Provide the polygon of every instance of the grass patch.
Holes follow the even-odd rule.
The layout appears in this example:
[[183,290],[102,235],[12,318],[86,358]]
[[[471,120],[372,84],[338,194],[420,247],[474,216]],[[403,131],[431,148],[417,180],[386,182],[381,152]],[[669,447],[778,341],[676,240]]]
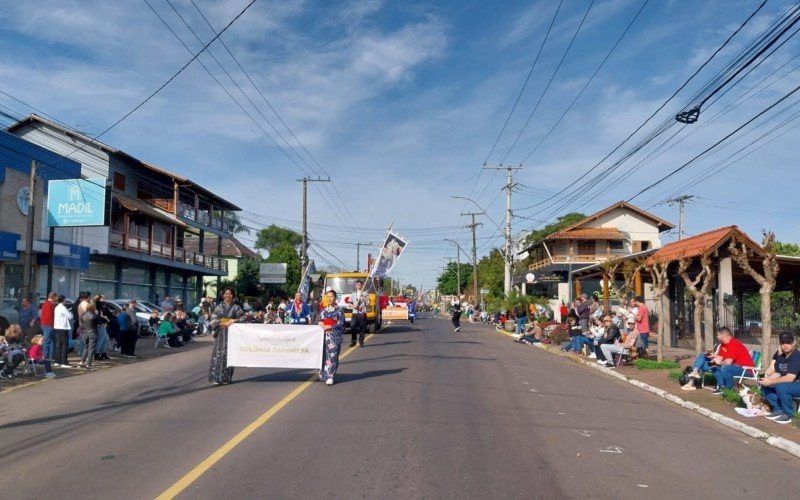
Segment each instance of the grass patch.
[[679,368],[674,368],[676,369],[671,369],[667,374],[668,378],[677,382],[678,382],[680,378],[683,373],[683,370]]
[[633,362],[635,369],[646,370],[654,370],[669,369],[669,370],[678,369],[680,372],[680,367],[679,363],[670,361],[659,361],[643,359],[638,359]]
[[738,406],[744,406],[744,402],[740,394],[736,390],[729,388],[724,388],[722,394],[722,398],[727,401],[731,402]]

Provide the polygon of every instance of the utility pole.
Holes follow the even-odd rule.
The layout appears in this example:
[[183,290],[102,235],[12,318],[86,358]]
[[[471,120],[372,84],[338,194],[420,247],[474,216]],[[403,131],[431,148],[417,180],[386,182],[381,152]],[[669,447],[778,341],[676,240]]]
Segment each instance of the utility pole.
[[308,246],[307,223],[307,188],[308,182],[331,182],[330,177],[323,179],[321,177],[313,178],[305,177],[301,179],[297,179],[298,182],[302,182],[303,186],[303,196],[302,225],[303,223],[302,232],[302,239],[300,261],[300,270],[301,276],[308,263],[308,256],[307,252]]
[[484,215],[484,212],[467,212],[460,215],[467,215],[471,216],[472,223],[466,226],[466,227],[471,229],[472,233],[472,252],[473,274],[473,294],[477,303],[479,301],[478,288],[478,276],[476,250],[476,227],[484,225],[481,223],[476,223],[475,219],[476,215]]
[[363,242],[358,242],[354,244],[357,248],[357,257],[356,262],[357,260],[356,271],[358,272],[360,268],[359,269],[360,263],[360,246],[364,245],[366,246],[370,246],[374,244],[370,242],[362,243]]
[[683,195],[667,200],[668,205],[673,206],[678,203],[679,207],[679,223],[678,230],[679,234],[678,239],[682,240],[684,232],[685,225],[684,224],[684,211],[685,203],[695,197],[692,195]]
[[512,288],[511,270],[513,262],[512,247],[512,232],[511,223],[512,217],[511,200],[513,188],[516,186],[513,181],[513,174],[515,170],[519,170],[523,167],[513,167],[500,165],[498,166],[490,166],[484,165],[483,168],[490,170],[506,170],[507,174],[507,180],[506,184],[502,189],[506,190],[506,214],[505,237],[505,258],[504,281],[504,292],[507,297],[510,293]]
[[35,159],[31,163],[28,202],[26,242],[26,252],[24,258],[22,293],[23,298],[31,299],[31,282],[34,232],[35,228],[35,197],[36,181],[37,165]]

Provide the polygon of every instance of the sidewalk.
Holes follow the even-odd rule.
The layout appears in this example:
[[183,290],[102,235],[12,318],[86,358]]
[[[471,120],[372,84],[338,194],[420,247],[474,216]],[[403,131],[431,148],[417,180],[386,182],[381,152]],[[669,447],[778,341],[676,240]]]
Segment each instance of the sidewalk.
[[[119,352],[108,352],[110,359],[102,361],[94,360],[92,366],[98,371],[109,369],[119,365],[137,363],[152,358],[174,354],[190,350],[204,348],[213,343],[213,336],[194,337],[195,343],[190,343],[178,348],[163,348],[164,342],[160,342],[158,348],[154,347],[155,337],[140,337],[137,342],[135,352],[139,357],[134,359],[123,358]],[[35,376],[31,373],[18,376],[15,380],[0,379],[0,394],[30,386],[44,382],[55,383],[62,378],[87,375],[93,373],[77,367],[81,361],[76,350],[68,354],[68,361],[74,368],[66,368],[52,367],[57,376],[53,379],[48,379],[42,376]],[[18,372],[22,369],[23,365],[19,365]]]

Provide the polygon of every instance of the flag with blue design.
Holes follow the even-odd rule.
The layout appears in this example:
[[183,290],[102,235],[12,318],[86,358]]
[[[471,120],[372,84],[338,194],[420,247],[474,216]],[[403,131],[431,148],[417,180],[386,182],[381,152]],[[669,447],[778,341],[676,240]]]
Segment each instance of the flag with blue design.
[[312,259],[306,267],[302,278],[300,284],[298,291],[302,294],[302,299],[305,303],[308,299],[308,296],[310,292],[311,284],[311,274],[317,271],[316,270],[313,259]]

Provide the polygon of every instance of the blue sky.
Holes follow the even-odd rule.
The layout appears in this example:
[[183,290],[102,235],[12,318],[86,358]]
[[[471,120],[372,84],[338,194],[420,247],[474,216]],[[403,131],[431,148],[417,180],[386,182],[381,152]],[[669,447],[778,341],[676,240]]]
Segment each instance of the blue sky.
[[[278,149],[196,62],[150,102],[101,139],[137,157],[188,177],[245,208],[243,220],[256,229],[272,222],[299,229],[302,191],[295,180],[305,174],[331,176],[333,184],[312,185],[309,206],[312,253],[320,265],[332,268],[355,265],[355,242],[379,243],[388,223],[412,241],[395,271],[398,279],[428,288],[452,250],[444,238],[457,239],[468,252],[471,237],[459,212],[476,208],[449,195],[471,196],[500,225],[504,217],[503,178],[481,170],[531,67],[559,2],[464,2],[274,2],[259,0],[222,38],[261,91],[313,158],[309,158],[270,110],[221,45],[212,44],[212,52],[257,106],[248,103],[207,53],[199,58],[279,144],[282,140],[261,117],[262,112],[294,147]],[[703,150],[798,84],[798,44],[792,39],[678,135],[650,161],[635,170],[636,156],[615,174],[600,179],[593,190],[569,203],[547,203],[522,211],[565,187],[572,194],[581,175],[607,154],[686,80],[760,2],[651,0],[590,85],[552,134],[524,161],[513,200],[515,232],[574,209],[588,213],[630,196]],[[191,57],[143,0],[11,2],[0,11],[0,90],[88,134],[101,132],[159,86]],[[678,193],[698,196],[686,209],[688,235],[729,224],[737,224],[757,239],[762,226],[775,230],[781,241],[800,241],[800,227],[794,214],[796,129],[714,175],[692,185],[691,179],[769,128],[762,128],[635,199],[633,203],[675,222],[678,210],[661,202]],[[514,114],[488,162],[518,165],[556,122],[642,5],[643,0],[597,0],[516,147],[508,149],[537,102],[589,6],[591,0],[566,0]],[[770,0],[764,9],[652,123],[662,122],[791,4]],[[246,0],[194,0],[216,29],[223,27],[247,4]],[[147,0],[194,52],[202,47],[164,0]],[[189,0],[171,1],[204,42],[214,36]],[[486,219],[478,235],[479,257],[502,243],[494,223]],[[0,110],[26,115],[33,109],[0,94]]]

